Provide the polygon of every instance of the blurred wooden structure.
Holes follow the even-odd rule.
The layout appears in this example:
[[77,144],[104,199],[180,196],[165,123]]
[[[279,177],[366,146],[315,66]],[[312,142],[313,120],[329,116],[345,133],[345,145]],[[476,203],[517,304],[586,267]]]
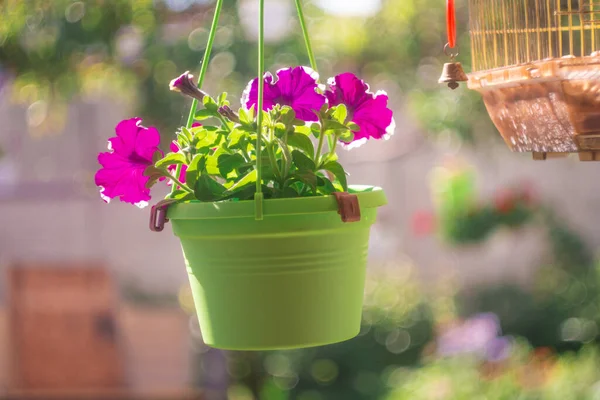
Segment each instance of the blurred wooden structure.
[[18,390],[113,389],[125,387],[123,360],[119,347],[115,314],[116,294],[106,269],[99,267],[62,267],[44,266],[40,267],[23,265],[9,269],[9,299],[12,377],[9,385]]
[[[129,383],[125,362],[125,354],[115,286],[108,271],[101,266],[79,265],[64,266],[58,265],[17,265],[8,270],[8,341],[9,345],[7,394],[1,399],[83,399],[201,399],[201,395],[191,390],[134,390]],[[165,318],[154,319],[142,315],[128,320],[164,323]],[[154,339],[144,339],[144,332],[137,329],[136,336],[141,337],[143,343],[159,344]],[[161,360],[166,352],[158,353]],[[144,355],[146,360],[153,358]]]

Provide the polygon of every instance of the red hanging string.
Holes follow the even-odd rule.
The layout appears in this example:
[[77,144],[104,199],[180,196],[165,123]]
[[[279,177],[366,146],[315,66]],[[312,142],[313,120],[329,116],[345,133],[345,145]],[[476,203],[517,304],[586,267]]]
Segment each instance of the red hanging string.
[[447,25],[448,45],[451,49],[456,47],[456,30],[455,9],[455,5],[454,0],[447,0]]

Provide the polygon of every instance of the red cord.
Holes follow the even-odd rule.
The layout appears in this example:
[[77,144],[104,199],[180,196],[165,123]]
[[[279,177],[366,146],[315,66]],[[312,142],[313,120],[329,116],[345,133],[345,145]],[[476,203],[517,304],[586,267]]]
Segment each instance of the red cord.
[[448,44],[450,48],[456,47],[456,30],[455,9],[455,5],[454,0],[447,0],[447,26]]

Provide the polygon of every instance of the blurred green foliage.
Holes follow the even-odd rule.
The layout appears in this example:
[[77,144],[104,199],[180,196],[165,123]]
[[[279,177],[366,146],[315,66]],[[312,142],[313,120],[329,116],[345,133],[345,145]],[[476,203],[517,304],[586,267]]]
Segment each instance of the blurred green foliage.
[[513,349],[511,358],[503,363],[495,365],[481,364],[478,360],[469,358],[434,359],[418,369],[406,369],[399,372],[396,378],[397,387],[385,400],[470,400],[475,399],[498,400],[510,399],[529,400],[591,400],[598,399],[600,392],[598,385],[600,378],[600,355],[596,347],[588,347],[578,354],[564,354],[559,357],[554,357],[550,355],[538,354],[525,343],[519,342]]
[[[580,236],[575,232],[550,209],[536,202],[527,188],[501,190],[492,200],[479,200],[474,170],[464,165],[450,165],[435,171],[432,181],[433,194],[441,239],[454,246],[483,243],[494,232],[503,227],[513,228],[529,224],[537,225],[546,236],[550,251],[536,272],[535,286],[527,289],[515,284],[507,284],[473,288],[459,293],[456,300],[459,312],[464,317],[483,312],[492,312],[500,318],[503,331],[507,334],[526,338],[534,347],[545,346],[560,351],[578,349],[586,341],[597,340],[598,328],[600,321],[600,283],[593,253]],[[576,333],[571,332],[568,323],[575,327]]]
[[432,189],[438,223],[438,229],[441,239],[453,245],[461,245],[481,243],[490,237],[493,233],[502,228],[518,228],[532,221],[538,207],[533,201],[527,187],[506,188],[500,191],[490,200],[480,200],[476,185],[476,175],[475,170],[469,167],[455,165],[437,168],[432,175]]

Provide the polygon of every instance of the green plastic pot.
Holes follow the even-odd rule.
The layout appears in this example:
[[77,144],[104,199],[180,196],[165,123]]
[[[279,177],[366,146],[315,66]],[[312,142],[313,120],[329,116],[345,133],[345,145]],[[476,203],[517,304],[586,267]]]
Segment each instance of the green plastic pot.
[[168,214],[174,232],[181,242],[202,335],[206,344],[216,348],[235,350],[265,350],[309,347],[340,342],[356,336],[360,329],[367,255],[370,229],[376,218],[377,208],[387,203],[384,193],[380,188],[366,187],[353,187],[348,192],[357,194],[361,212],[361,221],[344,223],[338,213],[338,205],[334,196],[263,200],[264,218],[258,221],[254,217],[254,201],[210,203],[194,202],[176,204],[169,207]]

